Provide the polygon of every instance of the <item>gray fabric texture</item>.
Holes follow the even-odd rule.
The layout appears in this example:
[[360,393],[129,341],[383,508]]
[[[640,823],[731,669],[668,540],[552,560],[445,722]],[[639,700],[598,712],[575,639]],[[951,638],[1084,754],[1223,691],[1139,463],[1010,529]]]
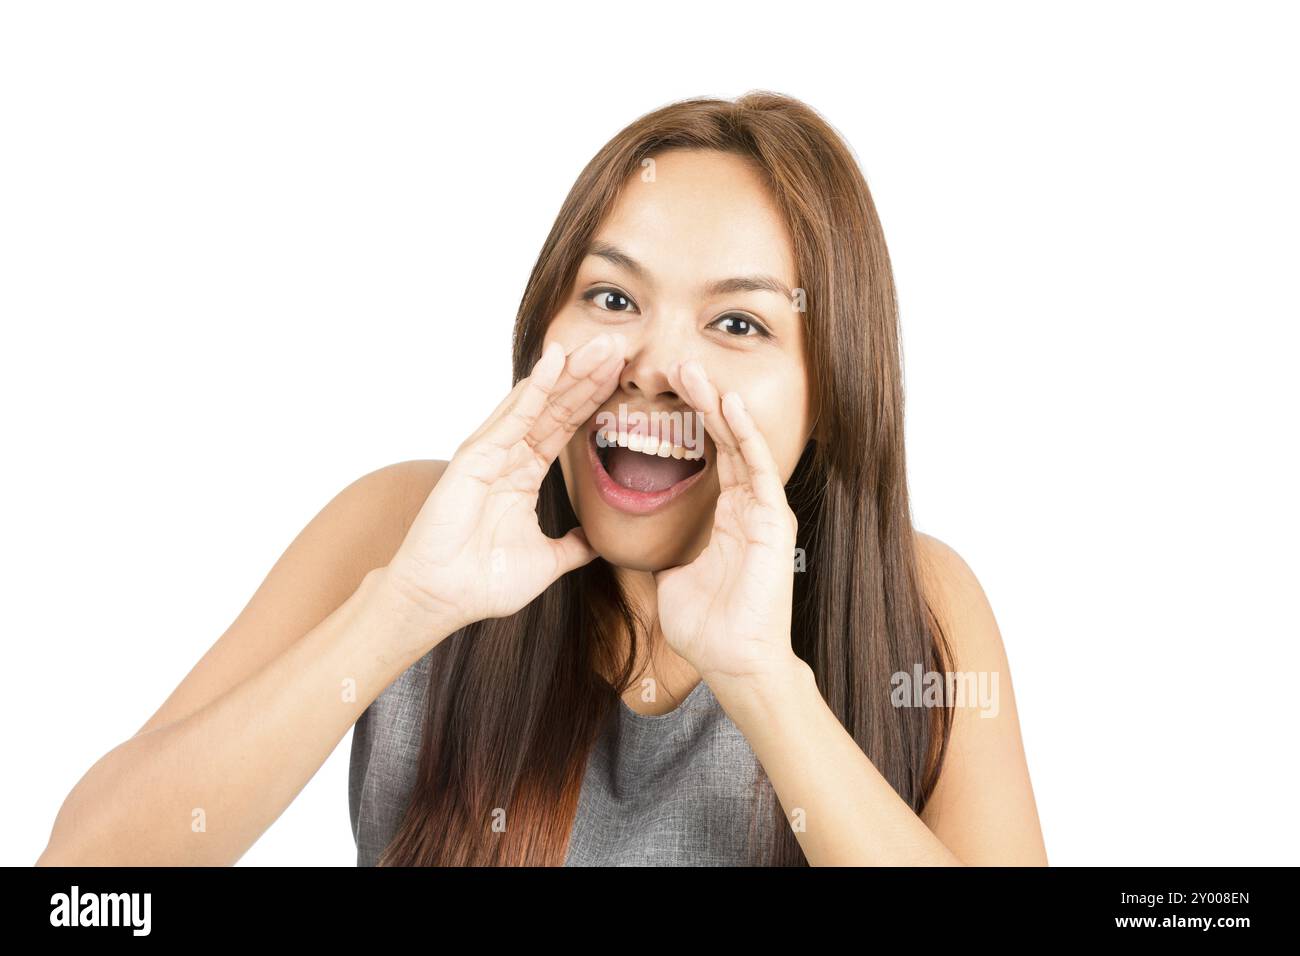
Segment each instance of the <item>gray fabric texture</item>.
[[[762,771],[752,750],[705,682],[701,681],[671,713],[653,716],[638,714],[619,699],[616,713],[596,741],[587,764],[565,862],[565,866],[748,866],[754,852],[769,853],[773,840],[769,786],[755,783]],[[372,866],[396,831],[414,783],[423,730],[431,652],[402,673],[365,711],[354,727],[349,772],[349,806],[359,866]],[[752,812],[760,815],[753,831],[754,849],[750,848]]]

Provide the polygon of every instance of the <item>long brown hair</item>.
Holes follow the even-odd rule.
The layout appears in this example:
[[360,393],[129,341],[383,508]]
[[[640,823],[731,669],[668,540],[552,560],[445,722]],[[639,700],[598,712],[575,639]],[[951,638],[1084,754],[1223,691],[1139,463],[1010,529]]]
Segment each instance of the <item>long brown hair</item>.
[[[793,650],[810,665],[829,707],[904,801],[919,814],[934,787],[948,744],[952,717],[950,707],[896,707],[890,703],[891,675],[915,669],[942,670],[952,654],[922,591],[905,479],[901,366],[895,289],[886,244],[867,184],[849,149],[831,126],[806,104],[772,92],[754,91],[733,100],[694,98],[670,104],[636,120],[603,146],[575,181],[540,252],[518,310],[513,344],[513,378],[517,384],[539,357],[548,322],[561,309],[596,230],[629,178],[660,151],[678,148],[724,151],[747,158],[758,168],[789,228],[804,301],[806,360],[815,389],[818,426],[786,487],[807,569],[795,574]],[[634,676],[638,635],[645,628],[621,593],[610,564],[599,558],[556,582],[522,611],[508,618],[480,621],[448,637],[433,652],[423,746],[415,784],[404,818],[378,865],[561,865],[565,858],[589,751]],[[537,512],[544,532],[557,537],[577,524],[557,461],[542,485]],[[776,851],[760,861],[780,866],[807,862],[761,768],[758,773]],[[631,639],[631,653],[618,651],[618,624]]]

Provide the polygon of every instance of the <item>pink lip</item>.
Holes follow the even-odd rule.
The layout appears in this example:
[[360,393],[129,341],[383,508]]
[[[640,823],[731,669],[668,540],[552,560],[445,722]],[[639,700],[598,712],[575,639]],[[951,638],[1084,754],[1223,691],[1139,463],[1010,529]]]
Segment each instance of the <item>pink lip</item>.
[[613,508],[628,514],[645,515],[658,511],[692,487],[709,469],[709,462],[705,460],[705,467],[689,477],[660,492],[642,492],[624,487],[613,481],[601,462],[596,450],[595,433],[593,428],[589,433],[587,444],[594,482],[598,493],[604,502]]

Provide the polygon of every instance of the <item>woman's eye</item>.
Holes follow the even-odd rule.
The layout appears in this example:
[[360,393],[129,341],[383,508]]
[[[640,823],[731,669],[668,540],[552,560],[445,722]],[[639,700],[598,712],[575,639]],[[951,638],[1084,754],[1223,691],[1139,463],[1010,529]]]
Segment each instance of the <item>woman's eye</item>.
[[769,332],[760,324],[747,316],[738,314],[729,314],[716,319],[711,325],[719,323],[731,323],[730,327],[725,329],[729,335],[736,337],[771,337]]
[[616,289],[603,287],[589,290],[582,295],[583,300],[593,302],[600,310],[615,312],[635,312],[635,307],[629,298],[624,294]]

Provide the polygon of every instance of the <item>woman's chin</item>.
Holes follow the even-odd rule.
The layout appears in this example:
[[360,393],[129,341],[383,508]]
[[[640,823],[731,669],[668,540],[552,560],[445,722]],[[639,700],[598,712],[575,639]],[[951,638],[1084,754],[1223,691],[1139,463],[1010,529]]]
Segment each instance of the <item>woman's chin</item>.
[[688,563],[698,554],[702,546],[692,547],[696,542],[683,542],[682,536],[674,535],[660,542],[648,541],[645,535],[629,540],[629,536],[616,531],[592,528],[589,524],[583,524],[589,542],[598,555],[612,565],[629,571],[657,572]]

